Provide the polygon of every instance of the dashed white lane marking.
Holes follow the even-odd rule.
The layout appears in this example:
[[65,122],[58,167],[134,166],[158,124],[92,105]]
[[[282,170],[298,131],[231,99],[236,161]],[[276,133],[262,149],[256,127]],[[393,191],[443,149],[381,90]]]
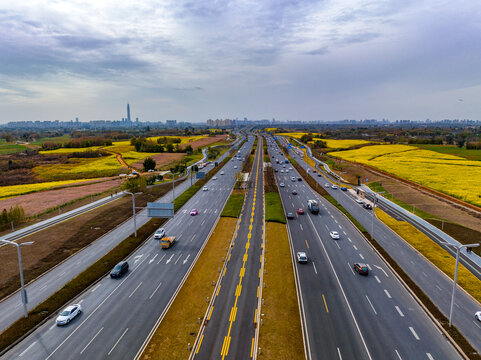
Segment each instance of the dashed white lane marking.
[[102,327],[94,336],[87,344],[80,352],[81,355],[94,340],[99,334],[103,329],[105,327]]
[[429,360],[434,360],[434,358],[430,353],[426,353],[427,356]]
[[344,231],[343,230],[344,235],[346,235],[348,234]]
[[353,241],[348,237],[348,241],[351,242]]
[[349,268],[353,274],[354,275],[355,275],[354,271],[352,267],[349,262],[347,263]]
[[404,317],[404,315],[400,308],[397,306],[395,306],[395,307],[397,311],[401,317]]
[[299,224],[301,229],[302,232],[303,230],[302,224]]
[[424,272],[421,273],[426,277],[428,277],[428,275]]
[[317,276],[317,270],[314,262],[312,262],[314,269],[314,270]]
[[79,304],[81,304],[84,300],[85,299],[81,299],[78,303]]
[[341,249],[337,241],[335,242],[338,248]]
[[420,340],[419,336],[417,334],[413,328],[414,327],[409,327],[409,328],[411,332],[415,338],[416,340]]
[[129,299],[131,297],[142,284],[142,282],[140,282],[138,286],[134,289],[128,297]]
[[402,359],[398,351],[395,349],[395,352],[400,360],[402,360]]
[[389,290],[384,289],[384,291],[386,295],[388,298],[392,298],[389,292],[387,291]]
[[164,254],[159,260],[157,263],[158,264],[165,258],[166,254]]
[[372,309],[377,316],[377,313],[368,296],[366,294],[366,297]]
[[121,340],[125,334],[128,330],[128,328],[126,328],[126,329],[114,345],[109,352],[108,355],[110,355]]
[[378,283],[382,283],[381,282],[377,275],[374,276],[374,277]]
[[159,283],[159,284],[153,292],[149,298],[150,299],[151,299],[162,284],[162,282]]
[[182,253],[181,253],[178,258],[174,263],[174,264],[178,264],[177,263],[180,259],[182,257]]
[[341,352],[340,351],[339,347],[337,347],[338,355],[340,360],[342,360]]
[[34,342],[21,353],[20,353],[19,357],[21,357],[33,347],[37,342],[38,341],[34,341]]
[[101,284],[100,282],[95,288],[90,291],[93,292],[99,288]]
[[441,292],[442,290],[442,288],[440,286],[436,285],[434,286],[439,289]]
[[357,252],[358,249],[356,245],[353,245],[353,247]]
[[364,256],[360,253],[359,256],[362,257],[360,258],[364,260]]

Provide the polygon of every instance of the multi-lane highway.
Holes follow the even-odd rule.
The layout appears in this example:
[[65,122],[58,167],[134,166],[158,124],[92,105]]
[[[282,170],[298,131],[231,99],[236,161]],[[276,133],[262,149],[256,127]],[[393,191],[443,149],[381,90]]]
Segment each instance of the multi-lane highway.
[[[411,278],[429,297],[445,315],[449,317],[449,313],[453,283],[451,279],[444,274],[423,256],[421,255],[400,237],[375,217],[372,216],[372,212],[365,209],[359,204],[354,201],[354,196],[348,192],[332,189],[332,187],[324,187],[365,229],[370,232],[374,231],[374,237],[378,242],[403,269]],[[461,332],[478,352],[481,352],[481,324],[474,317],[474,313],[481,310],[480,304],[463,291],[458,289],[453,314],[453,323]],[[304,169],[310,169],[310,175],[313,169],[299,156],[291,150],[290,152]],[[329,182],[324,176],[320,177],[316,175],[312,177],[322,186]]]
[[[151,331],[162,316],[187,275],[204,245],[231,191],[235,181],[236,165],[240,168],[241,162],[232,159],[223,168],[224,175],[217,173],[216,180],[212,179],[207,184],[208,190],[197,193],[165,226],[167,235],[177,236],[178,241],[171,249],[161,250],[159,241],[151,238],[128,258],[130,270],[123,278],[116,280],[106,277],[71,302],[80,303],[84,312],[68,325],[61,327],[55,326],[55,316],[5,354],[5,359],[97,359],[112,358],[133,359],[139,351]],[[253,137],[242,147],[241,152],[246,153],[253,146]],[[188,213],[195,207],[199,212],[197,216],[192,216]]]
[[[295,268],[301,307],[301,316],[306,338],[307,358],[315,359],[455,359],[460,357],[423,310],[351,223],[327,201],[311,190],[304,181],[298,181],[299,175],[290,164],[276,165],[273,159],[278,184],[284,184],[280,192],[285,211],[296,214],[295,218],[287,222],[292,245],[293,257],[299,250],[307,253],[309,260],[307,264],[296,263]],[[354,262],[369,263],[370,271],[369,276],[365,277],[356,273],[353,269]],[[320,213],[316,215],[309,212],[307,208],[308,199],[316,199],[320,205]],[[277,146],[270,139],[269,148],[271,156],[279,159],[284,158]],[[340,235],[340,240],[331,239],[330,231],[337,231]],[[296,212],[300,207],[305,211],[305,215],[297,215]],[[292,194],[294,189],[298,195]]]
[[262,138],[259,138],[258,145],[251,174],[252,185],[247,193],[238,228],[232,243],[221,278],[209,310],[207,318],[201,329],[197,346],[193,355],[197,359],[252,359],[256,344],[257,318],[259,310],[259,294],[261,283],[262,246],[264,238],[264,201],[262,151]]

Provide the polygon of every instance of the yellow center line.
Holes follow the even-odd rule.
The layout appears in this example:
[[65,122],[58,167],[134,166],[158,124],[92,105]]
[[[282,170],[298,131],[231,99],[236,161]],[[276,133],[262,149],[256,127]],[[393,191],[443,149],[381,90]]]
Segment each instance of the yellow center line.
[[324,296],[324,294],[322,294],[322,296],[326,310],[327,314],[329,311],[327,305],[326,300]]
[[309,248],[309,246],[307,240],[305,240],[305,242],[307,246],[308,250]]
[[254,343],[255,338],[252,339],[251,350],[251,357],[250,355],[251,359],[253,357]]
[[199,342],[196,352],[197,355],[198,353],[200,348],[204,335],[203,333],[202,335]]

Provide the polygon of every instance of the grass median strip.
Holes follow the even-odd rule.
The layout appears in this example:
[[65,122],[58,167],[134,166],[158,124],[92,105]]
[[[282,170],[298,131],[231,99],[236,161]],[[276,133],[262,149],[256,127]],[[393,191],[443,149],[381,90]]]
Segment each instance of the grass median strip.
[[241,212],[244,200],[245,194],[246,193],[242,190],[234,190],[230,196],[221,214],[221,217],[227,217],[238,218]]
[[153,359],[184,360],[189,356],[188,343],[193,344],[200,326],[198,322],[199,317],[202,322],[208,305],[205,299],[211,297],[213,289],[212,282],[217,280],[219,274],[217,269],[222,268],[224,256],[234,233],[237,219],[226,217],[220,219],[193,269],[149,343],[141,356],[143,360]]
[[262,306],[263,322],[259,332],[259,346],[262,352],[259,358],[276,360],[285,359],[305,359],[298,303],[289,244],[286,225],[274,222],[266,222],[266,239],[265,272],[263,279],[265,286],[262,293],[264,302]]
[[265,194],[265,210],[266,222],[271,221],[279,223],[286,224],[286,220],[281,201],[279,193],[275,192],[269,192]]

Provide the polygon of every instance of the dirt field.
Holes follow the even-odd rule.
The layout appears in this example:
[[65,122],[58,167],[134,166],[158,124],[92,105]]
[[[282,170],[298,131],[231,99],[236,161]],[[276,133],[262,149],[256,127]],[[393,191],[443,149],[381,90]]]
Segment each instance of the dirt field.
[[[156,168],[159,168],[164,166],[172,162],[180,160],[187,154],[184,153],[162,153],[155,155],[151,156],[156,162]],[[132,164],[131,166],[137,169],[142,170],[143,168],[143,159]]]
[[117,187],[120,183],[120,181],[117,177],[112,179],[97,179],[94,181],[107,180],[99,183],[89,184],[93,181],[88,182],[87,185],[66,188],[28,194],[15,197],[0,201],[0,212],[4,209],[10,209],[10,207],[17,205],[21,206],[25,211],[26,216],[31,216],[68,202],[91,194],[103,192],[109,189]]
[[217,136],[203,138],[193,142],[184,144],[184,146],[191,145],[194,150],[200,147],[202,147],[216,142],[220,142],[224,140],[229,135],[225,134],[223,135],[215,135]]
[[471,229],[479,231],[481,227],[481,219],[445,201],[438,199],[399,181],[395,179],[375,173],[367,169],[360,165],[351,163],[345,161],[340,164],[345,168],[341,173],[342,177],[352,183],[357,183],[357,175],[361,175],[361,180],[364,184],[367,178],[371,182],[380,182],[384,188],[392,194],[396,198],[408,204],[414,205],[415,207],[431,214],[462,225]]

